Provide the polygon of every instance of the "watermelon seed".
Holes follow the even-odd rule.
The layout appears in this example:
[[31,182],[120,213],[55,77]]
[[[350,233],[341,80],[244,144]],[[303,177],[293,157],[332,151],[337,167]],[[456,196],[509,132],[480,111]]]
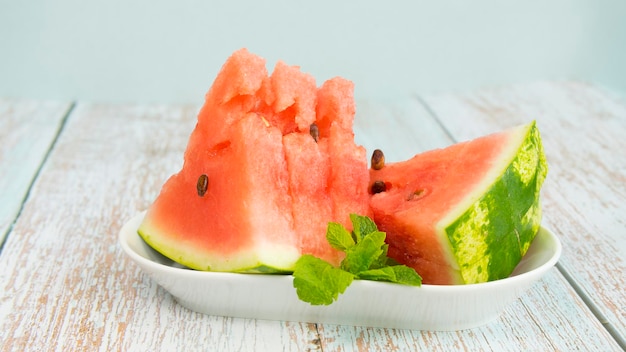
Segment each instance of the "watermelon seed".
[[419,189],[408,195],[410,196],[407,197],[407,201],[411,201],[416,200],[424,196],[425,194],[425,190],[423,189]]
[[371,160],[371,165],[372,169],[377,170],[379,170],[383,168],[385,163],[385,157],[383,152],[379,149],[375,149],[372,155]]
[[207,190],[209,181],[208,177],[206,174],[202,174],[198,179],[197,184],[197,192],[200,197],[203,197]]
[[313,122],[310,126],[310,130],[309,131],[311,135],[317,144],[319,137],[319,130],[318,126],[314,123]]
[[380,193],[386,191],[386,183],[380,180],[376,180],[371,187],[371,191],[373,195],[374,194]]

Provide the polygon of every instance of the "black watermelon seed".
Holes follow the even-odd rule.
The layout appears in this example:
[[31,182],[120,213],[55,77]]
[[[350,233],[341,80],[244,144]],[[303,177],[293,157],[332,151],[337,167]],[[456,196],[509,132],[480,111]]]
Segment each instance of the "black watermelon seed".
[[318,126],[314,123],[313,122],[310,126],[310,135],[311,135],[317,144],[319,137],[319,130]]
[[380,193],[386,191],[386,186],[385,182],[379,180],[377,181],[376,181],[372,184],[371,189],[372,194],[375,194]]
[[385,164],[385,157],[383,152],[379,149],[375,149],[372,155],[371,160],[371,168],[375,170],[379,170],[383,168]]
[[207,175],[206,174],[202,174],[198,179],[197,184],[197,192],[200,197],[203,197],[207,190],[208,190],[208,186],[209,180]]

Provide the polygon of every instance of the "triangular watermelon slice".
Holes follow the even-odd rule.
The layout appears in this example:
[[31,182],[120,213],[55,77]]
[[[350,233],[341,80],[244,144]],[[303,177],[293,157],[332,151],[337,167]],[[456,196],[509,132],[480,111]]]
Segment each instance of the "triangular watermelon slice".
[[349,216],[351,212],[368,214],[368,175],[366,151],[354,143],[352,125],[355,112],[352,83],[341,78],[332,78],[318,88],[313,77],[279,61],[269,76],[263,59],[241,48],[227,60],[209,91],[186,150],[182,170],[168,179],[156,200],[148,210],[138,232],[148,244],[172,260],[198,270],[245,272],[289,272],[302,254],[312,254],[334,263],[341,261],[341,252],[330,247],[325,238],[326,226],[331,220],[350,226]]
[[541,217],[539,193],[547,172],[547,165],[536,123],[532,123],[448,147],[423,153],[403,162],[389,163],[378,170],[370,169],[371,205],[375,221],[381,230],[387,232],[390,257],[415,269],[427,284],[460,284],[490,281],[509,276],[526,252],[539,228]]

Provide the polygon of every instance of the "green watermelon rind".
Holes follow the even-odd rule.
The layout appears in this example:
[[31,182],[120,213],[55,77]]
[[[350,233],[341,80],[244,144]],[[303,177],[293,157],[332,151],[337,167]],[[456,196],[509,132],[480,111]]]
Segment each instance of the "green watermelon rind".
[[299,258],[300,254],[295,248],[275,248],[271,250],[255,248],[241,251],[247,254],[237,253],[231,256],[234,261],[225,261],[222,255],[202,253],[202,254],[187,250],[179,245],[172,245],[158,240],[158,236],[152,236],[149,234],[159,233],[162,231],[157,231],[150,225],[143,223],[137,231],[140,237],[153,249],[172,260],[191,269],[203,271],[233,272],[246,273],[273,274],[288,274],[293,272],[296,260]]
[[241,270],[237,272],[243,273],[258,274],[289,274],[293,273],[293,270],[289,270],[277,268],[266,265],[259,265],[259,266],[252,268]]
[[[527,251],[539,228],[542,214],[539,193],[547,172],[547,164],[538,130],[534,121],[520,128],[512,135],[513,141],[522,141],[517,143],[512,143],[502,153],[509,158],[501,157],[501,162],[490,171],[500,176],[492,183],[474,189],[469,196],[470,200],[465,202],[442,221],[443,235],[449,243],[451,251],[458,265],[463,281],[467,284],[491,281],[508,277]],[[454,221],[448,221],[452,216]]]

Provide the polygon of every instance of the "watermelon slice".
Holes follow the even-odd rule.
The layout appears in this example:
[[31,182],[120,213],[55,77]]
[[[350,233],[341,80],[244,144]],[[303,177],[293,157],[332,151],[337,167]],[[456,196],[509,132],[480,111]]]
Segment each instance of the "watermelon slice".
[[539,227],[541,219],[539,192],[547,173],[547,165],[536,123],[532,123],[448,147],[419,154],[408,160],[370,168],[371,205],[375,221],[381,230],[387,232],[389,256],[404,264],[414,268],[422,277],[425,284],[469,284],[495,280],[509,276],[529,247]]
[[209,91],[186,149],[182,170],[168,179],[157,198],[148,210],[137,232],[150,246],[175,261],[198,270],[245,272],[290,272],[301,254],[312,254],[336,264],[343,258],[325,240],[326,226],[331,220],[350,226],[349,213],[369,214],[367,186],[369,181],[365,149],[355,144],[352,123],[354,117],[353,84],[341,78],[333,78],[318,88],[313,77],[281,62],[277,63],[271,75],[266,71],[265,60],[243,49],[233,53],[225,63]]

